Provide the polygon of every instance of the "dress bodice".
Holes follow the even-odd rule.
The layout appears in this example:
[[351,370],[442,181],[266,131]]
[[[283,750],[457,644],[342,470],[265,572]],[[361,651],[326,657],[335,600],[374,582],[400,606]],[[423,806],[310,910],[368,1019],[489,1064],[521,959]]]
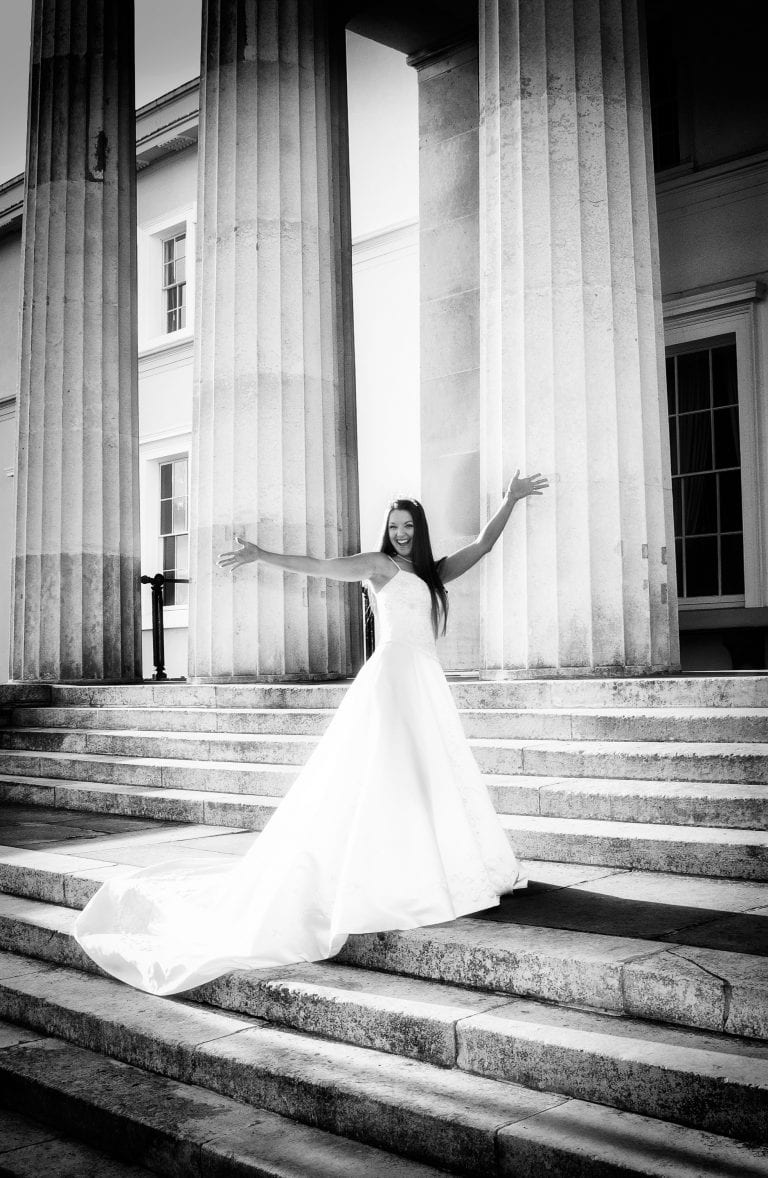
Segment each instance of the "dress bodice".
[[372,594],[376,627],[376,639],[377,647],[389,642],[396,642],[419,648],[436,658],[436,647],[431,618],[431,597],[428,586],[418,575],[399,569],[392,579]]

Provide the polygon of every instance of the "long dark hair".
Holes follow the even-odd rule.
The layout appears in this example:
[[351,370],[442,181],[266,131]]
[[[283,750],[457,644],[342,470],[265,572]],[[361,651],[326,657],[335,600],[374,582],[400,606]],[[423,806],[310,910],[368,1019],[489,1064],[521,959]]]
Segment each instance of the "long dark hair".
[[414,573],[426,583],[430,593],[432,626],[436,637],[440,633],[445,634],[447,621],[448,607],[447,593],[440,576],[440,563],[434,560],[426,517],[423,507],[417,500],[410,498],[397,498],[390,502],[387,508],[380,547],[380,551],[391,556],[398,555],[389,537],[389,523],[392,510],[405,510],[411,514],[414,525],[413,541],[411,553]]

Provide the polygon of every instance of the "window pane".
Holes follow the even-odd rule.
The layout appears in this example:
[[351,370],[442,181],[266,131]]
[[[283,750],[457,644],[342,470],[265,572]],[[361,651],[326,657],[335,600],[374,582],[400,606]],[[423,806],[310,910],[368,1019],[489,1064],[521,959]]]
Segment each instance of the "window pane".
[[742,530],[742,509],[741,476],[739,470],[718,474],[720,505],[720,530],[725,532]]
[[666,377],[668,408],[668,412],[672,415],[675,411],[675,366],[673,357],[667,357],[666,362]]
[[682,536],[682,480],[674,478],[672,483],[673,503],[674,529],[676,536]]
[[162,499],[171,498],[173,491],[173,463],[163,463],[160,467],[160,482],[161,488],[160,493]]
[[185,282],[185,260],[183,256],[179,259],[177,259],[175,267],[175,276],[174,281],[180,283]]
[[172,587],[175,589],[175,605],[179,606],[188,604],[188,598],[189,586],[185,584],[179,584]]
[[678,412],[709,408],[710,402],[709,350],[698,352],[677,355]]
[[166,295],[166,305],[168,310],[170,311],[176,308],[178,304],[178,294],[179,288],[175,286],[168,288]]
[[173,576],[175,572],[176,562],[176,537],[172,536],[165,536],[162,543],[163,559],[163,567],[162,571],[164,575]]
[[738,399],[737,386],[736,351],[735,344],[713,348],[712,354],[713,398],[715,406],[720,406],[736,404]]
[[678,593],[680,597],[684,597],[684,571],[683,548],[683,542],[680,538],[675,541],[676,555],[677,579]]
[[172,522],[172,500],[161,500],[160,509],[160,536],[167,536],[173,531]]
[[673,475],[678,474],[678,445],[677,438],[678,434],[677,425],[678,420],[675,416],[669,418],[670,436],[671,470]]
[[188,488],[187,482],[188,476],[188,461],[185,457],[184,459],[177,459],[173,464],[173,494],[176,496],[186,496]]
[[718,468],[740,466],[739,425],[737,407],[718,409],[714,414],[715,454],[715,461]]
[[173,260],[174,254],[174,243],[173,239],[170,239],[163,242],[163,258],[165,264]]
[[187,577],[189,566],[188,562],[189,550],[189,539],[188,535],[176,536],[176,574],[180,577]]
[[714,596],[718,594],[718,568],[717,537],[708,537],[685,540],[686,578],[686,593],[687,597],[698,596]]
[[717,533],[717,500],[716,475],[711,474],[685,478],[685,534]]
[[180,309],[177,314],[178,320],[177,329],[185,328],[186,322],[186,305],[182,305]]
[[175,534],[182,533],[187,531],[187,501],[186,497],[179,497],[172,500],[173,506],[172,529]]
[[680,440],[680,473],[695,472],[712,469],[711,416],[709,412],[686,415],[678,420]]
[[743,538],[741,534],[724,535],[721,540],[722,594],[740,594],[744,592],[744,577]]
[[171,286],[176,282],[175,273],[175,263],[172,260],[164,265],[163,270],[163,284],[165,288]]

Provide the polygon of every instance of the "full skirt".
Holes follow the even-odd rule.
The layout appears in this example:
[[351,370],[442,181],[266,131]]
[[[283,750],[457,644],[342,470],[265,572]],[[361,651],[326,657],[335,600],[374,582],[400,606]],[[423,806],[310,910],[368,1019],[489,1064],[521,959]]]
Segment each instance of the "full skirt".
[[498,904],[500,895],[525,883],[466,740],[445,676],[437,659],[417,647],[389,641],[364,665],[310,759],[260,835],[242,859],[212,866],[193,859],[150,867],[103,885],[77,920],[75,934],[83,949],[109,974],[156,995],[176,993],[204,983],[232,969],[264,967],[329,958],[338,952],[349,934],[409,928],[438,923]]

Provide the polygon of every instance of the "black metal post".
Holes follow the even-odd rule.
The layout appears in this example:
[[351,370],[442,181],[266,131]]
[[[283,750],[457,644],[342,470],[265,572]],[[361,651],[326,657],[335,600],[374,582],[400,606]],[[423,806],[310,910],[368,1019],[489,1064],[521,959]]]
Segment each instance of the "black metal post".
[[362,586],[363,608],[363,624],[364,628],[363,639],[364,660],[367,661],[373,653],[375,648],[375,621],[369,593],[366,586]]
[[155,667],[155,672],[152,678],[157,681],[165,681],[168,677],[165,668],[164,639],[164,620],[163,616],[164,602],[164,584],[188,584],[190,580],[183,578],[166,578],[161,572],[152,577],[145,575],[141,575],[141,583],[151,585],[151,600],[153,647],[153,663]]

